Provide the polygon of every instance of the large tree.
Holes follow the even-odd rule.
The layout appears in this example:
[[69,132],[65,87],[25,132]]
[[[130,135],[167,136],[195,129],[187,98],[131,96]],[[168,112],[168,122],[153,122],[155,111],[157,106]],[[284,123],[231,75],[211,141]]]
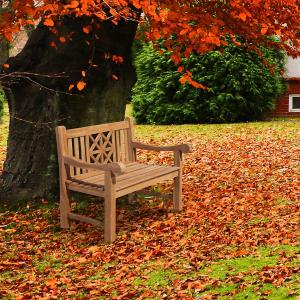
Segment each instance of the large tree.
[[[22,52],[15,57],[11,58],[3,65],[1,82],[7,96],[11,115],[7,157],[1,179],[2,198],[11,199],[42,197],[54,195],[57,179],[56,154],[53,128],[57,125],[64,124],[69,128],[122,119],[124,115],[126,98],[135,80],[135,74],[131,64],[131,48],[138,23],[144,23],[145,37],[150,40],[163,39],[167,49],[172,52],[171,57],[182,74],[181,82],[188,82],[198,88],[204,87],[200,83],[193,80],[191,73],[180,66],[181,58],[189,56],[192,52],[201,53],[212,50],[216,46],[225,45],[229,37],[234,43],[236,36],[243,37],[245,47],[258,52],[258,45],[273,46],[284,50],[291,55],[295,56],[299,54],[300,44],[299,26],[300,6],[298,0],[145,0],[15,0],[2,2],[12,4],[0,13],[0,34],[10,42],[16,32],[29,25],[35,28]],[[277,35],[279,42],[274,43],[274,39],[269,37]]]

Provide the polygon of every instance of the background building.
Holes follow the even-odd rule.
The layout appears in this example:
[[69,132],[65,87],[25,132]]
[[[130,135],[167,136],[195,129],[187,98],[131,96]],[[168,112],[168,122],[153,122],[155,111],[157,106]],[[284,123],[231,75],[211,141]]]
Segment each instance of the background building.
[[300,58],[294,59],[289,57],[287,60],[286,73],[285,77],[287,82],[288,87],[286,92],[282,96],[277,99],[276,103],[276,107],[271,116],[283,116],[296,117],[300,117]]

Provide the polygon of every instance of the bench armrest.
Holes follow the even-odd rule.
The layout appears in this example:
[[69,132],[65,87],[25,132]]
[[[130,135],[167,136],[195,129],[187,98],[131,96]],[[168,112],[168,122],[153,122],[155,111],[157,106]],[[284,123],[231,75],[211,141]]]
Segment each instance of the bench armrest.
[[88,163],[69,156],[64,156],[63,159],[65,164],[70,165],[81,168],[85,169],[89,169],[105,171],[110,171],[115,174],[120,174],[124,173],[126,168],[124,164],[122,163],[112,163],[104,164]]
[[188,153],[192,152],[192,150],[191,145],[187,144],[183,144],[168,146],[156,146],[142,143],[138,142],[132,141],[132,147],[135,148],[147,150],[158,151],[179,151],[183,153]]

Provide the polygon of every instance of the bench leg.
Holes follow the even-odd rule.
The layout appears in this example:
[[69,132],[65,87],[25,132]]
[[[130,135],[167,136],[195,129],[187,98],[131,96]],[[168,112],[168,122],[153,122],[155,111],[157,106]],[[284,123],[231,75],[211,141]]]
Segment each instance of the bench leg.
[[175,211],[181,211],[183,206],[182,201],[182,154],[180,151],[176,151],[174,154],[174,165],[180,168],[178,172],[178,176],[174,178],[173,202],[173,207]]
[[175,177],[173,183],[174,181],[173,199],[173,207],[175,211],[181,211],[182,209],[182,180],[181,176],[177,176],[179,177]]
[[60,193],[60,224],[61,228],[70,228],[70,221],[68,216],[71,210],[69,197],[68,193],[66,189],[63,189]]
[[111,172],[105,172],[105,189],[104,210],[104,241],[110,243],[114,242],[116,238],[116,202],[115,189],[115,185]]

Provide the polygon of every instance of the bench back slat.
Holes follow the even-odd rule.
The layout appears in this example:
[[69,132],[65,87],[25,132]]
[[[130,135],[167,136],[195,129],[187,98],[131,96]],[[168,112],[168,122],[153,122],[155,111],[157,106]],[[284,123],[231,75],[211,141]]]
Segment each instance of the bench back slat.
[[[73,157],[74,156],[73,145],[73,140],[71,139],[67,139],[67,147],[66,151],[68,155],[69,156]],[[71,176],[74,176],[75,172],[75,168],[74,167],[70,167],[70,170],[69,171]]]
[[[127,163],[135,160],[132,147],[131,146],[131,139],[133,135],[132,130],[132,124],[127,117],[124,121],[112,123],[65,130],[65,135],[63,138],[66,142],[67,149],[63,151],[70,156],[88,163],[96,163],[105,164],[115,162],[120,162]],[[76,167],[70,167],[69,172],[71,176],[82,174],[87,172],[87,170]]]
[[129,124],[128,121],[120,121],[122,122],[117,122],[90,126],[79,128],[71,129],[67,130],[67,137],[70,138],[77,137],[94,134],[98,132],[104,132],[116,130],[127,129],[129,128]]
[[[76,159],[80,159],[79,150],[79,138],[75,138],[73,139],[74,147],[74,156]],[[79,174],[81,174],[81,169],[79,168],[75,168],[75,171],[76,175]]]

